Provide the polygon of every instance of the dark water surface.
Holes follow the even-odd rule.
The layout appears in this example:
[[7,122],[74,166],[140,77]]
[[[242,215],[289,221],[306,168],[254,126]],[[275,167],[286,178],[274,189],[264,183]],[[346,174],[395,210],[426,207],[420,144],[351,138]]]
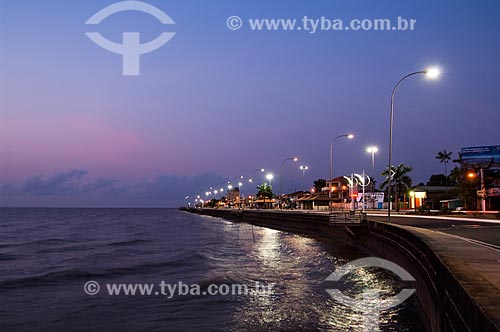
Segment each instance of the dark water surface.
[[[370,256],[365,252],[350,247],[259,227],[190,214],[170,209],[0,209],[0,331],[362,331],[363,315],[335,302],[325,291],[330,285],[322,281],[336,268],[354,259]],[[171,298],[161,295],[108,295],[106,283],[158,284],[163,281],[172,284],[198,285],[203,292],[211,285],[249,285],[248,293],[239,295],[177,295]],[[396,294],[403,286],[394,275],[375,269],[363,269],[344,278],[343,283],[349,296],[357,296],[366,285],[386,290],[387,294]],[[381,317],[381,331],[423,331],[423,325],[418,314],[416,299],[414,295],[406,303],[383,313]],[[100,293],[93,296],[84,293],[84,283],[93,280],[101,285]],[[255,288],[256,282],[273,287],[268,293]]]

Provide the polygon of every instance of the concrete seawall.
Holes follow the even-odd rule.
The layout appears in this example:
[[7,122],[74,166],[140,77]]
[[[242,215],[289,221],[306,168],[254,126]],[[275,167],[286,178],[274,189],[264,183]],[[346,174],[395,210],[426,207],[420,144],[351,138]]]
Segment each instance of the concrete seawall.
[[492,249],[480,246],[440,232],[406,226],[401,226],[379,222],[365,221],[361,224],[349,223],[332,223],[327,214],[308,213],[284,211],[229,210],[207,209],[202,210],[186,209],[186,211],[293,232],[337,240],[350,245],[361,246],[369,250],[373,255],[393,261],[404,268],[415,277],[417,297],[427,317],[431,331],[445,332],[452,331],[491,332],[500,330],[500,252]]

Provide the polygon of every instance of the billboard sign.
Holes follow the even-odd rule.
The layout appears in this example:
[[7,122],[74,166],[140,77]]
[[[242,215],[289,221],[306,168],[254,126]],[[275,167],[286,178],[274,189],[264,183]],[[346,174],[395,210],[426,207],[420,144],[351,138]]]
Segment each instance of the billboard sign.
[[489,146],[469,147],[461,148],[462,160],[467,161],[491,161],[492,159],[496,162],[500,162],[500,144],[495,146]]
[[487,197],[500,197],[500,188],[492,188],[488,189],[486,193]]
[[[375,202],[382,203],[384,200],[384,193],[382,192],[371,193],[367,192],[368,193],[365,193],[366,198],[366,202]],[[363,200],[363,193],[359,192],[357,196],[353,196],[355,197],[357,202],[362,202]]]

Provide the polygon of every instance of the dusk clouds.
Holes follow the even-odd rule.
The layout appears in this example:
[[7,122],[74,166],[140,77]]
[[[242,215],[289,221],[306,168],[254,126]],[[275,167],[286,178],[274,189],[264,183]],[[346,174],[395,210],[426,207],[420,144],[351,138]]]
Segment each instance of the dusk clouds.
[[[5,183],[0,186],[0,206],[25,206],[24,202],[29,201],[29,206],[75,206],[75,201],[80,202],[77,206],[86,207],[100,206],[133,207],[139,206],[156,207],[175,207],[180,205],[186,193],[196,192],[201,188],[220,183],[224,183],[224,179],[218,175],[206,173],[189,177],[170,174],[160,174],[136,183],[129,183],[125,180],[105,178],[94,178],[85,170],[75,169],[50,175],[36,175],[28,178],[18,183]],[[71,204],[65,205],[68,200]]]

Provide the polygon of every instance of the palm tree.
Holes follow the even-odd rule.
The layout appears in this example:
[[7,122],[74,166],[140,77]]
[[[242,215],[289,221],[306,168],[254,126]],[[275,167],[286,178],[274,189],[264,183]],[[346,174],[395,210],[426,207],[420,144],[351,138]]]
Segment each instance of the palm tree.
[[439,160],[440,160],[441,163],[444,163],[445,172],[445,176],[447,176],[447,164],[451,159],[452,152],[447,152],[446,149],[445,150],[438,152],[435,158]]
[[[409,166],[405,166],[404,164],[401,164],[396,167],[391,166],[391,173],[393,174],[391,183],[391,187],[394,188],[396,201],[396,209],[399,213],[399,203],[400,193],[404,192],[412,187],[412,179],[408,175],[412,170],[413,168]],[[389,184],[389,172],[387,168],[382,174],[382,175],[387,177],[381,185],[381,189],[384,190]],[[390,202],[392,198],[388,197],[388,202]]]
[[257,186],[258,191],[257,195],[264,198],[272,198],[273,196],[273,194],[272,187],[266,183],[260,184],[262,185]]
[[320,193],[322,190],[322,188],[326,187],[327,182],[326,180],[321,178],[322,179],[315,180],[314,183],[314,188],[317,193]]

